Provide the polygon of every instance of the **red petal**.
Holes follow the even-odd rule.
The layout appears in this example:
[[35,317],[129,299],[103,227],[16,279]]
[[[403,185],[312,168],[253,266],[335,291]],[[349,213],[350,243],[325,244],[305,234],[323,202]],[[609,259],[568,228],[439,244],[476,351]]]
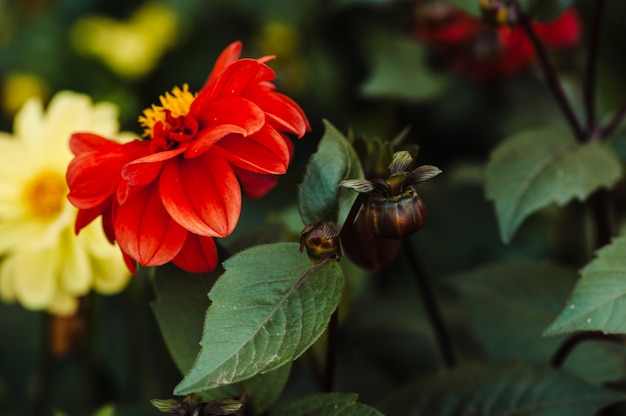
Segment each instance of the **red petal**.
[[96,148],[106,146],[119,146],[120,144],[114,141],[95,134],[89,133],[73,133],[70,139],[70,150],[75,154],[77,154],[93,150]]
[[101,204],[110,196],[114,193],[118,183],[121,179],[120,172],[126,161],[123,155],[112,153],[104,154],[92,151],[80,154],[73,159],[70,163],[66,174],[66,178],[70,191],[67,197],[73,205],[81,209],[86,209],[95,207]]
[[246,135],[247,133],[245,129],[231,124],[222,124],[209,127],[201,130],[197,138],[191,144],[185,152],[184,156],[187,158],[191,158],[199,156],[211,148],[213,145],[224,137],[230,134],[237,134]]
[[278,177],[274,175],[265,175],[235,168],[234,169],[240,181],[241,186],[246,197],[254,199],[265,196],[276,184],[278,180]]
[[217,249],[213,238],[209,237],[204,237],[189,233],[184,245],[178,255],[173,259],[173,263],[182,269],[194,273],[200,273],[213,271],[217,264]]
[[274,77],[274,73],[272,69],[263,63],[250,59],[240,59],[228,66],[220,75],[213,79],[203,88],[192,104],[189,114],[195,115],[203,111],[202,108],[212,101],[219,97],[228,96],[238,96],[251,85],[258,84],[264,81],[272,80]]
[[290,150],[284,138],[270,126],[266,126],[261,132],[248,137],[244,137],[236,135],[227,136],[216,145],[216,150],[220,150],[221,154],[233,165],[242,169],[264,174],[285,174],[290,161]]
[[581,26],[579,16],[575,9],[570,8],[564,12],[561,16],[554,21],[542,24],[534,23],[533,26],[538,36],[548,47],[555,48],[564,48],[573,46],[580,41],[581,33]]
[[174,221],[163,207],[159,197],[157,186],[148,186],[127,199],[125,203],[117,208],[114,225],[116,239],[123,252],[145,266],[156,266],[164,264],[172,260],[178,254],[184,243],[188,232]]
[[239,41],[235,41],[226,47],[222,53],[219,56],[214,66],[205,83],[205,86],[211,82],[224,71],[224,69],[230,65],[238,59],[241,53],[242,47],[242,43]]
[[201,123],[201,129],[212,125],[227,124],[238,126],[244,129],[247,135],[251,134],[259,130],[265,122],[265,115],[262,109],[253,102],[244,98],[233,96],[227,96],[208,102],[194,115]]
[[233,170],[227,161],[212,152],[206,152],[202,156],[191,159],[174,159],[166,163],[160,177],[159,188],[161,197],[165,208],[178,223],[193,233],[204,236],[213,237],[225,237],[232,232],[237,223],[241,208],[241,189]]
[[184,152],[187,146],[182,146],[177,149],[159,152],[135,160],[127,164],[121,171],[121,176],[132,186],[144,186],[155,180],[158,176],[164,163],[168,160]]
[[307,117],[299,106],[292,100],[288,97],[279,93],[259,88],[254,88],[245,92],[244,96],[258,105],[265,113],[278,130],[295,134],[301,138],[307,131],[311,129]]

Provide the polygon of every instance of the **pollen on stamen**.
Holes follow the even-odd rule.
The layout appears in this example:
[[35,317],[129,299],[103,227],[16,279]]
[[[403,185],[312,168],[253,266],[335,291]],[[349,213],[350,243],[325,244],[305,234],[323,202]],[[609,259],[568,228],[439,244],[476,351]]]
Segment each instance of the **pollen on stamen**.
[[153,104],[150,108],[145,109],[142,115],[137,119],[144,129],[143,137],[152,137],[154,125],[159,122],[166,123],[166,110],[170,111],[171,116],[178,117],[187,115],[190,109],[191,105],[197,94],[190,92],[187,84],[183,84],[182,89],[178,87],[173,88],[171,92],[167,92],[159,98],[161,105],[157,105]]

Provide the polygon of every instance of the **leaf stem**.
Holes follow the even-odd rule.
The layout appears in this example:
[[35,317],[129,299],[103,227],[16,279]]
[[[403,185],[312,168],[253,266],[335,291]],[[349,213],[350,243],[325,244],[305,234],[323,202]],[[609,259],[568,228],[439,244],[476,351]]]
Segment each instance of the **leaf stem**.
[[624,103],[616,112],[613,116],[611,120],[600,130],[600,137],[603,138],[610,136],[623,120],[626,115],[626,103]]
[[445,366],[450,369],[455,367],[457,362],[449,335],[445,326],[443,318],[435,298],[433,289],[425,274],[417,253],[410,238],[406,238],[403,245],[406,255],[412,269],[414,277],[419,289],[419,293],[426,313]]
[[553,67],[549,60],[548,56],[544,47],[533,27],[529,18],[522,9],[518,0],[513,3],[517,10],[519,24],[528,37],[537,55],[540,68],[555,99],[575,137],[579,142],[583,142],[588,138],[578,119],[569,100],[563,90]]
[[584,341],[591,341],[591,340],[612,342],[623,346],[626,341],[626,336],[621,334],[606,334],[599,331],[586,331],[584,332],[576,333],[571,336],[563,343],[561,345],[554,355],[551,361],[552,368],[561,369],[566,359],[575,348]]

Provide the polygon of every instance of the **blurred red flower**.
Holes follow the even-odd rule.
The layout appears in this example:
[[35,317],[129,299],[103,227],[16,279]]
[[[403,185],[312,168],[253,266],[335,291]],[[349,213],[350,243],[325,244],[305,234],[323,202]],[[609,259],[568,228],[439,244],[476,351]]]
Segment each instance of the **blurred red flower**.
[[229,236],[237,224],[241,208],[242,190],[247,197],[261,197],[276,184],[276,176],[286,172],[292,155],[292,145],[286,134],[302,137],[311,127],[300,107],[289,98],[275,91],[273,70],[265,64],[271,57],[256,59],[238,59],[243,45],[238,41],[227,47],[219,57],[203,88],[196,94],[191,93],[186,85],[162,96],[160,104],[145,110],[140,118],[147,140],[136,140],[123,144],[89,133],[78,133],[71,136],[70,147],[75,156],[68,168],[67,179],[70,188],[69,199],[79,210],[75,228],[77,232],[99,215],[103,216],[107,237],[112,241],[117,241],[131,270],[135,271],[135,261],[144,266],[161,265],[171,261],[187,271],[200,272],[214,269],[217,263],[216,247],[213,238]]
[[[495,78],[515,76],[531,68],[537,60],[531,41],[520,26],[497,26],[484,22],[479,18],[469,14],[443,1],[418,3],[413,34],[416,39],[441,49],[454,68],[478,81]],[[561,50],[575,47],[579,43],[581,35],[581,26],[578,13],[571,7],[553,21],[545,23],[532,23],[533,28],[546,48],[554,50]]]

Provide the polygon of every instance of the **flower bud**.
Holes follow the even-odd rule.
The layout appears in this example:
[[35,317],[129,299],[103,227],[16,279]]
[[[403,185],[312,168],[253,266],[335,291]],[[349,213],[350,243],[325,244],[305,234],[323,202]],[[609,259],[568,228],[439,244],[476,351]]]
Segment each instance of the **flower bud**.
[[316,222],[308,225],[302,230],[300,240],[300,251],[303,252],[305,248],[310,259],[316,263],[318,263],[329,257],[339,258],[342,254],[341,245],[339,234],[335,226],[329,223]]
[[368,224],[364,212],[364,208],[362,208],[355,221],[350,223],[345,223],[340,232],[343,249],[350,260],[360,267],[372,273],[376,273],[389,265],[394,259],[401,248],[402,240],[398,239],[386,239],[374,235],[371,228]]
[[367,222],[371,229],[373,234],[379,237],[389,239],[401,239],[411,235],[421,229],[425,222],[426,218],[426,211],[423,202],[413,187],[408,187],[401,195],[390,197],[385,197],[374,194],[370,194],[366,202],[364,213]]

